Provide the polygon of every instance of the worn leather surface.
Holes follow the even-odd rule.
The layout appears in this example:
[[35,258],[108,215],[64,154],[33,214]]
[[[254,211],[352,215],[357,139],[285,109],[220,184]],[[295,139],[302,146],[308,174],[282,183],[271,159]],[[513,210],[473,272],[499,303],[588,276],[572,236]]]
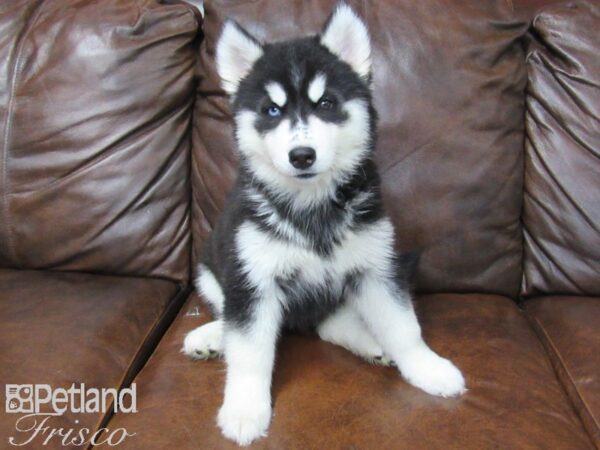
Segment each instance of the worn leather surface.
[[564,297],[554,296],[535,299],[526,302],[526,309],[534,325],[552,360],[554,367],[589,433],[600,449],[600,298],[580,297]]
[[515,12],[516,16],[528,21],[532,22],[536,15],[542,10],[550,5],[561,3],[565,3],[565,0],[507,0],[512,3],[512,6]]
[[[422,250],[416,287],[421,291],[473,291],[517,295],[520,280],[521,232],[519,224],[522,182],[524,54],[517,40],[526,30],[525,22],[514,19],[508,4],[503,1],[472,2],[431,0],[418,2],[405,0],[392,2],[370,1],[349,3],[367,22],[373,41],[373,87],[376,107],[380,115],[377,159],[383,178],[383,188],[388,210],[397,228],[398,247],[403,250]],[[215,71],[214,49],[223,19],[233,17],[263,40],[281,39],[319,32],[335,1],[287,2],[261,0],[229,2],[207,1],[200,69],[202,74],[195,111],[193,137],[194,229],[196,255],[222,208],[235,173],[235,155],[233,147],[230,111]]]
[[[249,447],[259,449],[481,449],[504,448],[535,449],[585,449],[593,446],[554,374],[544,349],[524,316],[509,298],[485,295],[440,294],[417,298],[417,306],[426,339],[435,350],[454,361],[464,372],[469,390],[462,398],[444,399],[430,396],[406,384],[395,369],[371,366],[343,349],[306,335],[285,335],[280,342],[274,378],[274,413],[269,436]],[[200,310],[198,297],[193,296],[188,301],[146,366],[137,377],[139,414],[114,415],[108,427],[122,427],[139,434],[120,445],[124,449],[233,449],[238,448],[222,438],[216,426],[215,418],[222,399],[225,368],[223,361],[192,361],[179,352],[185,333],[209,319],[202,308],[202,316],[190,315]]]
[[189,127],[194,86],[195,41],[199,24],[193,8],[183,2],[169,5],[153,0],[64,0],[2,2],[0,9],[0,203],[0,267],[101,272],[115,274],[159,276],[181,281],[188,277],[191,242],[189,228]]
[[529,51],[526,127],[527,131],[523,222],[524,226],[524,276],[522,293],[527,296],[542,293],[557,294],[600,295],[600,176],[600,60],[598,56],[600,45],[600,4],[596,1],[570,3],[549,8],[535,18],[534,27],[539,42]]
[[[69,388],[72,383],[84,383],[89,387],[119,387],[131,365],[140,357],[144,341],[160,323],[162,317],[178,291],[176,284],[170,281],[57,272],[21,271],[0,269],[0,379],[3,384],[48,384],[55,388],[60,387]],[[46,425],[55,428],[89,428],[94,432],[103,414],[77,414],[68,412],[63,415],[51,418]],[[5,448],[10,436],[14,436],[19,444],[29,433],[15,434],[15,423],[20,414],[6,413],[4,407],[0,413],[0,447]],[[42,446],[43,438],[37,438],[31,445],[20,448],[74,448],[62,446],[59,439],[54,439],[46,446]]]

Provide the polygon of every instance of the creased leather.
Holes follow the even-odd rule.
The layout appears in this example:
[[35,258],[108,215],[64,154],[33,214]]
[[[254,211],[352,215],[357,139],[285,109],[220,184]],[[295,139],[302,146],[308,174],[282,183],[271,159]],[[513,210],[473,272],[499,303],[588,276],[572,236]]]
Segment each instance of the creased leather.
[[191,243],[189,217],[189,177],[190,125],[195,77],[196,36],[199,24],[192,6],[184,4],[163,5],[156,0],[83,0],[77,1],[47,0],[43,2],[23,2],[18,6],[2,6],[0,15],[2,64],[2,72],[11,75],[1,80],[0,101],[2,105],[0,152],[0,266],[17,268],[99,272],[128,275],[150,275],[182,281],[188,278]]
[[565,0],[507,0],[507,2],[511,4],[515,12],[516,16],[528,21],[528,22],[532,22],[536,15],[542,10],[550,5],[558,3],[564,3]]
[[[320,340],[314,335],[284,334],[279,344],[273,381],[273,401],[274,413],[268,436],[253,443],[252,449],[336,449],[524,449],[594,449],[593,445],[554,374],[544,349],[524,316],[512,300],[504,297],[485,295],[440,294],[417,297],[416,304],[426,340],[440,354],[453,360],[464,372],[469,390],[462,398],[440,399],[426,394],[403,381],[396,369],[372,366],[343,349]],[[222,437],[215,421],[222,400],[226,366],[222,360],[193,361],[179,352],[185,333],[211,319],[196,295],[188,301],[159,345],[152,358],[137,377],[139,414],[116,414],[109,423],[109,427],[123,427],[140,432],[136,439],[122,444],[123,449],[156,448],[175,448],[183,450],[218,449],[238,449],[236,445]]]
[[554,294],[600,295],[600,149],[600,60],[598,53],[600,46],[600,5],[593,1],[580,1],[549,8],[536,17],[533,26],[538,39],[530,51],[527,59],[529,82],[527,91],[525,184],[523,221],[524,227],[524,275],[522,293],[527,296],[543,293]]
[[[0,382],[15,384],[48,384],[55,388],[66,388],[83,383],[91,388],[117,388],[145,342],[146,337],[161,319],[166,308],[178,291],[175,283],[164,280],[107,276],[61,272],[0,269]],[[79,414],[68,410],[63,415],[50,418],[47,425],[52,428],[77,429],[86,427],[94,431],[102,413]],[[22,443],[31,433],[15,433],[15,422],[20,415],[5,413],[3,408],[0,414],[0,435],[3,448],[12,447],[7,444],[10,435]],[[44,437],[39,436],[30,446],[20,448],[39,449],[83,448],[74,446],[63,446],[59,437],[52,439],[48,445],[43,445]]]

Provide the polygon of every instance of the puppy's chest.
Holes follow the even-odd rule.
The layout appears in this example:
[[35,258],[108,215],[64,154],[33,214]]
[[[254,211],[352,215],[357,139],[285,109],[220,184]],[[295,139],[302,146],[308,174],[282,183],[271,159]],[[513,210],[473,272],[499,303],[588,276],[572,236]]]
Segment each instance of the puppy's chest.
[[273,274],[276,285],[283,292],[290,302],[299,301],[307,301],[312,298],[318,298],[322,301],[334,302],[341,294],[350,277],[360,272],[361,266],[358,261],[342,261],[340,257],[342,243],[335,246],[330,255],[323,256],[316,252],[306,255],[300,250],[292,245],[287,252],[282,253],[282,257],[286,258],[275,270]]
[[246,221],[240,227],[236,236],[236,248],[248,282],[263,296],[279,298],[283,305],[288,326],[294,328],[305,328],[316,324],[337,307],[342,300],[354,289],[361,276],[370,271],[388,271],[390,263],[390,256],[393,249],[393,229],[388,219],[382,219],[358,230],[348,229],[332,247],[328,255],[323,255],[305,242],[285,238],[276,235],[252,221]]
[[329,256],[322,256],[318,252],[310,251],[291,245],[278,256],[282,258],[274,269],[273,280],[284,310],[284,323],[287,328],[299,330],[307,330],[317,325],[338,307],[357,284],[357,280],[361,277],[363,268],[359,261],[351,261],[344,251],[345,238],[340,243],[335,245]]
[[331,251],[324,255],[314,248],[310,242],[297,241],[280,237],[262,229],[259,224],[249,221],[242,224],[237,232],[236,243],[239,258],[251,283],[260,290],[276,285],[288,290],[295,290],[319,287],[339,291],[346,283],[348,277],[364,271],[381,269],[387,264],[393,244],[393,229],[386,218],[358,230],[347,229],[332,246]]

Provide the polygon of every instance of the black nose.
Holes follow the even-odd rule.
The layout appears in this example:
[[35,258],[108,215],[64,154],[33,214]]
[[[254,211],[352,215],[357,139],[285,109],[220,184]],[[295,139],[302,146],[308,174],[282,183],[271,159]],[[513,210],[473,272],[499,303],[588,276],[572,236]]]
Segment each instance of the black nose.
[[303,170],[308,168],[313,165],[316,159],[316,153],[314,149],[310,147],[296,147],[289,152],[289,160],[294,168]]

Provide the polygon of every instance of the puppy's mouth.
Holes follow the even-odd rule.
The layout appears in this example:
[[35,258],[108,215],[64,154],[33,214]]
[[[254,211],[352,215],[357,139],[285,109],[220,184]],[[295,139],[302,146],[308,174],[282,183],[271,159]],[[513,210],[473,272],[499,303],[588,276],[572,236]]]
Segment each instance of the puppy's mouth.
[[314,173],[302,173],[304,174],[299,174],[295,176],[296,178],[303,179],[309,179],[314,177],[318,174]]

